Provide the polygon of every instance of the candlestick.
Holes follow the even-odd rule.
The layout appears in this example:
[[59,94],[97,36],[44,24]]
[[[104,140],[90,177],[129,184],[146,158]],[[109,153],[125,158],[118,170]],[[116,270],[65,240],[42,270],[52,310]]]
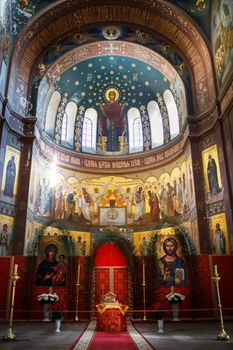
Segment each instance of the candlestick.
[[75,321],[77,322],[79,321],[78,312],[79,297],[79,293],[80,279],[80,260],[78,263],[78,268],[77,283],[77,292],[76,307],[76,312]]
[[147,320],[146,315],[146,290],[145,275],[145,263],[143,258],[143,281],[142,285],[143,289],[143,301],[144,313],[143,320],[145,321]]
[[220,297],[219,283],[220,277],[217,270],[217,265],[214,265],[214,275],[212,278],[216,285],[217,296],[218,302],[219,313],[220,317],[221,329],[218,335],[217,334],[217,339],[220,340],[225,340],[225,341],[229,340],[230,337],[229,336],[225,331],[224,326],[222,312],[222,307]]
[[81,282],[80,281],[80,261],[78,264],[78,270],[77,283]]
[[14,267],[13,275],[17,275],[18,268],[18,264],[15,264]]
[[3,340],[7,340],[8,341],[13,340],[15,339],[15,335],[14,335],[12,330],[13,322],[14,301],[15,297],[16,282],[20,277],[17,275],[18,265],[19,264],[15,264],[13,273],[11,277],[12,283],[12,290],[11,297],[10,310],[9,327],[7,331],[5,337],[4,335]]
[[145,263],[143,259],[143,283],[145,283]]

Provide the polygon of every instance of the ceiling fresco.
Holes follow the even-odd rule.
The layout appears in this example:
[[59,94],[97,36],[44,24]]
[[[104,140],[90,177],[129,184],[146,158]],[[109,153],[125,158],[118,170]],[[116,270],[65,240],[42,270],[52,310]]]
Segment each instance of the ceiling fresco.
[[[174,68],[161,56],[157,53],[133,43],[125,45],[124,41],[107,42],[103,41],[84,45],[69,52],[58,59],[55,62],[48,70],[39,87],[39,100],[41,100],[41,96],[46,96],[48,90],[52,91],[57,90],[69,101],[73,101],[85,108],[95,108],[100,104],[106,102],[105,93],[109,88],[113,88],[117,90],[119,94],[119,102],[127,104],[128,108],[135,107],[145,106],[152,100],[159,99],[163,94],[166,89],[175,89],[177,95],[182,100],[185,94],[182,80]],[[183,113],[186,116],[186,108],[182,107]]]
[[145,63],[138,60],[122,56],[105,56],[103,57],[97,57],[86,60],[78,64],[73,66],[64,72],[57,81],[57,87],[61,94],[67,97],[68,100],[72,100],[79,105],[82,104],[86,109],[88,106],[94,108],[105,101],[105,92],[110,88],[114,88],[120,92],[119,101],[121,103],[126,102],[130,108],[139,105],[146,104],[154,98],[158,94],[162,95],[164,90],[170,88],[170,83],[160,72],[150,65],[146,65]]
[[[102,58],[94,59],[84,63],[80,63],[77,70],[76,66],[69,69],[60,77],[57,84],[62,93],[67,93],[68,97],[74,99],[79,104],[81,100],[85,101],[88,95],[94,104],[98,103],[91,97],[95,90],[112,85],[115,80],[118,87],[123,93],[121,97],[127,97],[128,104],[135,105],[136,101],[136,96],[140,96],[140,104],[146,104],[145,100],[151,99],[151,93],[155,86],[157,94],[164,90],[166,84],[169,89],[169,83],[165,82],[158,70],[153,69],[149,66],[144,66],[141,61],[135,62],[127,58],[122,58],[110,56],[109,58]],[[134,30],[127,27],[96,27],[87,32],[82,33],[80,32],[76,33],[66,39],[59,40],[47,50],[41,59],[38,65],[39,68],[36,73],[34,79],[34,87],[37,88],[43,73],[60,57],[78,46],[82,45],[89,42],[95,42],[99,40],[111,40],[122,39],[129,42],[137,43],[157,52],[175,67],[177,71],[180,75],[186,87],[187,93],[191,92],[191,87],[189,73],[185,64],[182,58],[176,49],[162,40],[155,40],[148,34],[139,30]],[[84,94],[82,97],[73,91],[79,87],[84,88],[80,93]],[[120,65],[123,68],[119,69]]]
[[[11,0],[12,12],[12,33],[15,39],[22,30],[33,18],[37,14],[47,6],[52,4],[56,5],[57,0],[29,0],[21,1],[22,4],[20,9],[19,0]],[[210,4],[210,0],[171,0],[170,3],[179,7],[190,15],[202,29],[210,39]],[[95,1],[92,0],[92,5]],[[154,1],[147,1],[152,3]],[[141,2],[139,0],[135,1]]]

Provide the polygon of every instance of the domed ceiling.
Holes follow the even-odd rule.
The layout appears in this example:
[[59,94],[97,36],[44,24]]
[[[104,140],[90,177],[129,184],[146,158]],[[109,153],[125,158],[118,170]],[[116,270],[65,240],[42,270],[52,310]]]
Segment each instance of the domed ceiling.
[[[78,151],[106,155],[121,155],[151,149],[166,144],[181,132],[186,115],[185,97],[184,86],[180,77],[170,63],[157,53],[140,45],[116,40],[117,41],[104,41],[86,44],[68,52],[55,61],[49,68],[40,85],[37,104],[38,127],[46,133],[57,145]],[[110,102],[108,92],[113,89],[115,94],[114,110],[109,111]],[[95,139],[87,145],[83,139],[87,138]],[[117,139],[116,143],[112,146],[110,139]],[[51,110],[50,106],[55,104],[55,113]],[[86,123],[92,124],[87,129]],[[156,135],[157,126],[160,134]],[[88,132],[91,136],[82,135]],[[134,124],[137,119],[137,128]],[[109,134],[110,128],[114,131]],[[114,33],[117,33],[117,27]]]
[[87,108],[98,108],[99,104],[106,103],[106,91],[110,88],[116,89],[119,93],[119,103],[125,102],[129,108],[137,106],[146,105],[158,95],[162,96],[164,91],[170,88],[170,81],[157,69],[150,65],[138,60],[129,57],[111,56],[94,57],[74,65],[65,71],[57,80],[57,90],[70,101],[72,101]]
[[[16,37],[27,23],[32,20],[33,17],[41,11],[45,9],[49,6],[55,6],[58,1],[56,0],[28,0],[18,1],[15,0],[11,1],[12,11],[12,23],[14,23],[12,30],[13,35]],[[208,37],[210,37],[210,8],[211,0],[169,0],[170,3],[179,7],[190,15],[202,28]],[[134,3],[139,3],[143,1],[140,0],[134,0]],[[94,3],[98,1],[90,1],[86,0],[85,2]],[[149,5],[150,1],[147,1],[147,5]],[[8,1],[7,0],[3,0],[3,3]]]

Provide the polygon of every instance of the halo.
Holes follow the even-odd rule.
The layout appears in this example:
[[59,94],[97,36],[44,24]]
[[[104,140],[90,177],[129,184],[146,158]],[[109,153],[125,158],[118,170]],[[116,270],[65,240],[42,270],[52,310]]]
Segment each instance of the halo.
[[115,101],[117,101],[119,97],[119,91],[117,89],[113,88],[109,88],[105,93],[105,97],[107,101],[110,101],[109,94],[110,92],[114,91],[116,95]]

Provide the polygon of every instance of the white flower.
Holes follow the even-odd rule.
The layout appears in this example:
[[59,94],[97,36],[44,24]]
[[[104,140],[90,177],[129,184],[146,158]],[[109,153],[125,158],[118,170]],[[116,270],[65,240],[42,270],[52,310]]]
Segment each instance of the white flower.
[[170,292],[170,293],[166,295],[166,298],[169,302],[174,303],[181,303],[184,299],[185,301],[185,296],[179,293],[174,292]]
[[53,303],[58,300],[59,300],[59,298],[57,294],[55,293],[51,294],[53,293],[47,293],[49,294],[44,293],[39,295],[38,294],[37,298],[40,303]]

